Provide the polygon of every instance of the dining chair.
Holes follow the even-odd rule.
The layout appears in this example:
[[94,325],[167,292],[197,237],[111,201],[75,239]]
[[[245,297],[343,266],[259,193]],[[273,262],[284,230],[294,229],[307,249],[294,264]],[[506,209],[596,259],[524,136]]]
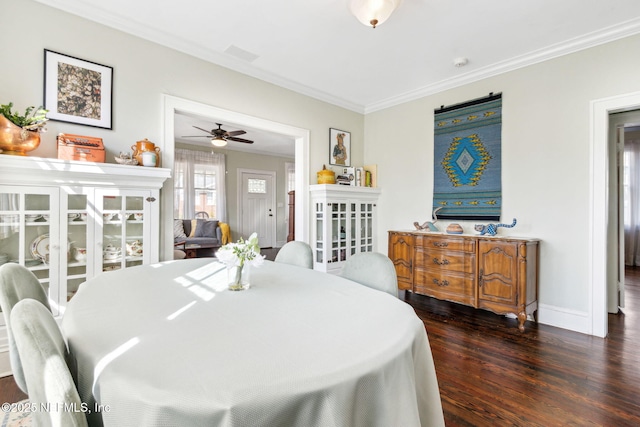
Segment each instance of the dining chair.
[[300,241],[291,241],[283,245],[275,256],[274,261],[287,264],[295,265],[306,268],[311,269],[313,268],[313,255],[311,247],[307,243]]
[[39,409],[32,412],[34,425],[45,426],[61,426],[78,427],[87,426],[87,420],[82,410],[83,406],[67,364],[69,353],[60,329],[51,312],[41,303],[32,299],[23,299],[15,305],[10,315],[16,347],[21,357],[28,389],[29,403]]
[[397,298],[397,276],[393,262],[386,256],[382,254],[374,252],[361,252],[353,255],[346,260],[340,275],[345,278],[349,279],[371,288],[386,292]]
[[0,266],[0,307],[3,313],[7,330],[10,362],[15,382],[24,393],[28,393],[27,387],[19,354],[15,346],[10,315],[14,306],[21,300],[28,298],[37,300],[50,311],[51,310],[46,292],[34,274],[25,267],[15,263],[7,263]]

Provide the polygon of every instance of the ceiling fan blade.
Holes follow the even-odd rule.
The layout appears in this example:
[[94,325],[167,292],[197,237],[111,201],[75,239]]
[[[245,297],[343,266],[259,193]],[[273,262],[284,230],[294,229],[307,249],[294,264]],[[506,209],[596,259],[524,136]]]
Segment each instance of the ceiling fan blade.
[[241,138],[232,137],[228,137],[225,139],[230,140],[244,143],[252,144],[255,142],[253,141]]
[[241,135],[246,133],[247,132],[243,130],[240,130],[236,131],[226,132],[226,135],[229,136],[236,136]]
[[196,126],[192,126],[195,128],[203,131],[209,134],[211,134],[213,133],[209,130],[204,129]]
[[200,137],[212,138],[211,137],[210,135],[198,135],[196,136],[180,136],[183,138]]

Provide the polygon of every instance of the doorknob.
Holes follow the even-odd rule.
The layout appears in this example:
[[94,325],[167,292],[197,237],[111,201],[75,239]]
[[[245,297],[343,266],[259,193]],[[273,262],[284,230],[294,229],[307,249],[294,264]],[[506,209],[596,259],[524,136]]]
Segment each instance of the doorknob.
[[267,210],[269,211],[269,212],[268,216],[271,217],[273,216],[272,211],[272,209]]

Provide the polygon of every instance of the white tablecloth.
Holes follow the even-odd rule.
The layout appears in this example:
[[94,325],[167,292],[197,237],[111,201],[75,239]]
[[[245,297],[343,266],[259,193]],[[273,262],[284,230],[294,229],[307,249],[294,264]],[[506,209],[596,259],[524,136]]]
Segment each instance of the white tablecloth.
[[79,393],[89,410],[95,409],[94,402],[107,406],[101,414],[89,413],[89,421],[103,421],[105,426],[204,426],[399,427],[444,425],[439,392],[427,336],[423,324],[409,305],[393,297],[339,277],[284,264],[267,262],[251,271],[252,288],[238,292],[224,290],[227,274],[223,266],[209,258],[175,261],[105,273],[83,284],[68,306],[61,325],[78,366]]

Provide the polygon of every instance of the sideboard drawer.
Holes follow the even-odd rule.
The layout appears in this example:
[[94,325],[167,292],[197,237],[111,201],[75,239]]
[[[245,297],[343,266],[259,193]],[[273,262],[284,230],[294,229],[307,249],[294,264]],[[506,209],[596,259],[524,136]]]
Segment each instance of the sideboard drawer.
[[436,250],[418,247],[415,252],[415,260],[416,264],[427,269],[438,269],[444,271],[454,271],[471,274],[474,273],[476,260],[474,253],[459,252]]
[[470,305],[475,305],[475,280],[473,275],[461,274],[443,271],[441,272],[416,268],[414,278],[414,291],[423,294],[438,298]]
[[445,236],[429,235],[421,235],[416,237],[416,246],[420,246],[424,248],[440,249],[443,250],[468,252],[473,253],[476,249],[476,241],[471,239],[459,238],[453,238]]

